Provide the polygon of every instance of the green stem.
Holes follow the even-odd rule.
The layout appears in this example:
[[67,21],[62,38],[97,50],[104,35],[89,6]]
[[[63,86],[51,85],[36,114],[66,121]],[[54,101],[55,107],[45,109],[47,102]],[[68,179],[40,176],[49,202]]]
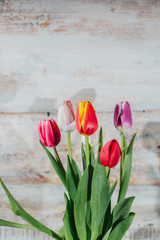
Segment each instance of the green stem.
[[110,168],[108,167],[106,167],[106,174],[108,178],[110,174]]
[[64,171],[65,171],[64,167],[61,161],[58,153],[56,147],[53,148],[57,162],[60,164]]
[[89,136],[85,136],[85,145],[86,159],[86,167],[88,167],[89,163]]
[[124,148],[124,143],[123,132],[121,132],[121,147],[122,153],[120,161],[120,186],[119,190],[118,203],[120,200],[120,195],[121,189],[122,179],[123,169],[124,155],[125,154],[123,150]]
[[[121,156],[120,163],[120,185],[122,180],[122,176],[123,162],[123,151]],[[121,151],[124,147],[123,138],[123,134],[121,131]]]
[[70,133],[66,134],[68,135],[68,152],[70,160],[71,165],[72,163],[72,155],[71,142],[71,134]]

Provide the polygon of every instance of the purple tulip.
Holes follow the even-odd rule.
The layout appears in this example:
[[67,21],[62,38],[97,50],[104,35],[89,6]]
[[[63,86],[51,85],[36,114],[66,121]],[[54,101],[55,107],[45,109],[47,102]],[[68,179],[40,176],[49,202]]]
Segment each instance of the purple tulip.
[[122,132],[132,127],[132,118],[130,106],[128,102],[127,101],[123,101],[123,102],[118,103],[115,108],[114,115],[114,124],[117,129],[121,132]]

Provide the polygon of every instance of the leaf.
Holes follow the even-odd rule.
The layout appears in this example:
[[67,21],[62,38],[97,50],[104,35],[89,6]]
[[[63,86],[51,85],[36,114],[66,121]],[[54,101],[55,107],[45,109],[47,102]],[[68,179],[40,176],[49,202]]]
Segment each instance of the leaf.
[[76,193],[79,180],[79,178],[78,180],[76,175],[75,177],[75,174],[73,170],[72,166],[70,162],[69,156],[68,155],[67,161],[67,165],[66,180],[66,185],[69,195],[72,200],[74,200],[75,195]]
[[105,233],[104,238],[103,236],[102,240],[108,240],[108,238],[112,229],[112,224],[107,231]]
[[126,153],[123,163],[122,175],[122,179],[121,181],[119,193],[118,202],[124,199],[128,188],[131,172],[132,164],[132,153],[134,141],[136,135],[135,133],[126,151]]
[[0,226],[12,227],[17,228],[22,228],[27,229],[38,230],[34,227],[29,225],[21,224],[13,222],[8,221],[1,219],[0,220]]
[[64,226],[62,226],[58,232],[59,236],[62,238],[64,238]]
[[112,226],[112,219],[113,217],[111,213],[111,199],[108,205],[107,210],[105,214],[103,225],[102,236],[106,236],[105,235],[109,230]]
[[64,169],[60,163],[56,161],[56,159],[54,157],[49,151],[41,142],[40,140],[41,147],[42,146],[49,158],[52,164],[52,165],[56,172],[59,177],[66,188],[66,173]]
[[113,209],[113,225],[118,219],[118,221],[123,219],[127,217],[129,216],[127,215],[129,215],[132,203],[135,197],[131,197],[127,198],[123,200],[116,204],[116,205]]
[[65,238],[71,240],[75,240],[75,239],[79,240],[78,239],[75,227],[74,221],[73,208],[73,204],[71,200],[69,200],[66,194],[64,194],[65,198],[65,200],[67,203],[65,212],[63,220],[64,224],[64,228]]
[[94,169],[92,182],[91,191],[91,206],[92,226],[92,233],[91,240],[93,240],[95,239],[101,234],[102,230],[105,213],[107,209],[109,203],[113,188],[113,186],[112,185],[111,192],[109,190],[109,182],[106,176],[105,168],[102,165],[98,164],[97,163]]
[[89,189],[90,189],[92,174],[93,170],[92,166],[89,165],[84,172],[84,173],[82,176],[78,186],[76,195],[74,201],[74,212],[75,224],[79,238],[82,240],[87,240],[87,225],[89,222],[89,220],[87,214],[89,210],[88,211],[89,204],[88,206],[88,201],[90,197],[89,195],[90,195]]
[[126,232],[129,228],[135,215],[135,213],[130,213],[128,217],[118,223],[116,226],[111,232],[109,236],[108,240],[121,240],[125,234]]
[[79,168],[76,162],[72,159],[72,168],[77,182],[79,182],[79,181],[81,178],[81,173]]
[[81,152],[82,158],[83,168],[84,172],[86,168],[86,157],[85,152],[83,147],[83,143],[81,143]]
[[48,228],[44,225],[34,218],[23,209],[18,201],[14,199],[14,198],[9,191],[3,182],[1,178],[0,177],[0,182],[8,198],[9,202],[10,208],[13,212],[16,215],[20,217],[24,220],[29,223],[38,230],[47,234],[53,237],[58,240],[63,240],[55,232]]

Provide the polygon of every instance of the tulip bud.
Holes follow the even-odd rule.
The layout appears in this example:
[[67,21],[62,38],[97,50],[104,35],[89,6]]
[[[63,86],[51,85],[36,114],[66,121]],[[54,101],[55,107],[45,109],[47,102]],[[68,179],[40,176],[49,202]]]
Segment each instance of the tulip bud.
[[104,167],[108,167],[111,168],[115,166],[116,166],[119,161],[121,154],[122,154],[121,149],[118,142],[114,139],[110,141],[103,146],[100,152],[99,158],[101,163]]
[[58,145],[61,139],[61,134],[57,124],[51,117],[49,120],[44,120],[39,122],[38,127],[38,131],[40,140],[44,146],[49,147],[54,147]]
[[121,102],[116,105],[114,113],[114,124],[117,129],[121,132],[122,132],[132,127],[132,118],[130,106],[128,102],[126,101],[122,102]]
[[59,106],[58,113],[58,124],[61,130],[65,132],[71,132],[75,130],[76,129],[75,120],[75,113],[74,108],[71,101],[65,101],[65,99],[60,107]]
[[88,136],[92,135],[98,128],[98,123],[94,108],[93,108],[92,104],[88,101],[84,103],[82,102],[84,101],[80,101],[77,108],[76,119],[76,127],[79,133],[83,135]]

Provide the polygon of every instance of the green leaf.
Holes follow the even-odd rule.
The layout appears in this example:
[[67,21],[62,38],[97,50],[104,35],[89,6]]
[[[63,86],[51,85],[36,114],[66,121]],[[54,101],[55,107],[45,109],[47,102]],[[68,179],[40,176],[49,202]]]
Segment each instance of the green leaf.
[[102,165],[98,164],[97,163],[94,169],[92,182],[91,191],[91,206],[92,226],[92,235],[91,240],[95,240],[102,232],[103,224],[104,219],[107,208],[110,201],[111,196],[115,188],[117,182],[116,181],[110,190],[109,185],[109,181],[106,176],[105,168]]
[[58,232],[58,233],[61,238],[62,238],[66,237],[64,235],[64,226],[62,226]]
[[132,153],[134,141],[136,135],[135,133],[126,151],[125,157],[123,161],[122,177],[120,187],[119,193],[118,202],[124,199],[128,188],[131,172],[132,164]]
[[52,154],[50,152],[41,142],[40,140],[41,147],[42,146],[49,158],[52,164],[52,165],[56,172],[59,177],[66,188],[66,173],[64,169],[61,164],[57,161],[56,160]]
[[78,180],[74,173],[72,166],[70,162],[69,156],[68,155],[67,161],[67,165],[66,180],[66,185],[69,195],[72,200],[74,200],[75,195],[77,190],[78,182]]
[[72,159],[72,168],[77,182],[79,182],[79,181],[81,178],[81,173],[79,168],[76,162]]
[[116,205],[113,209],[113,225],[118,219],[118,221],[123,219],[127,217],[129,216],[127,215],[129,215],[132,203],[135,197],[131,197],[127,198],[123,200],[116,204]]
[[84,172],[86,168],[86,157],[83,145],[83,143],[81,143],[81,152],[82,158],[83,168]]
[[108,205],[107,210],[105,214],[103,225],[102,236],[108,235],[106,234],[112,226],[112,219],[113,217],[111,213],[111,199]]
[[13,213],[21,218],[32,225],[32,226],[38,230],[47,234],[53,237],[58,240],[63,240],[55,232],[48,228],[44,225],[34,218],[23,209],[20,204],[11,194],[3,182],[1,178],[0,177],[0,182],[8,198],[9,202],[10,208],[13,212]]
[[109,236],[108,240],[121,240],[125,234],[126,232],[129,228],[135,215],[135,213],[130,213],[128,217],[119,222],[116,226],[111,232]]
[[73,208],[73,204],[71,200],[69,200],[66,194],[64,194],[65,198],[65,200],[67,203],[65,212],[63,220],[64,224],[64,228],[65,238],[71,240],[75,240],[75,239],[79,240],[78,239],[75,227],[74,221]]
[[112,229],[112,225],[110,225],[109,229],[106,231],[104,237],[103,236],[102,240],[108,240],[108,238]]
[[29,225],[21,224],[13,222],[8,221],[1,219],[0,220],[0,226],[4,226],[9,227],[20,228],[27,229],[38,230],[34,227]]
[[89,226],[89,220],[87,217],[89,210],[90,206],[88,205],[88,201],[90,197],[89,195],[90,195],[89,189],[90,189],[92,174],[93,170],[92,166],[89,165],[84,172],[84,173],[82,176],[78,186],[76,195],[74,201],[74,213],[75,223],[78,235],[81,240],[87,240],[87,223]]

